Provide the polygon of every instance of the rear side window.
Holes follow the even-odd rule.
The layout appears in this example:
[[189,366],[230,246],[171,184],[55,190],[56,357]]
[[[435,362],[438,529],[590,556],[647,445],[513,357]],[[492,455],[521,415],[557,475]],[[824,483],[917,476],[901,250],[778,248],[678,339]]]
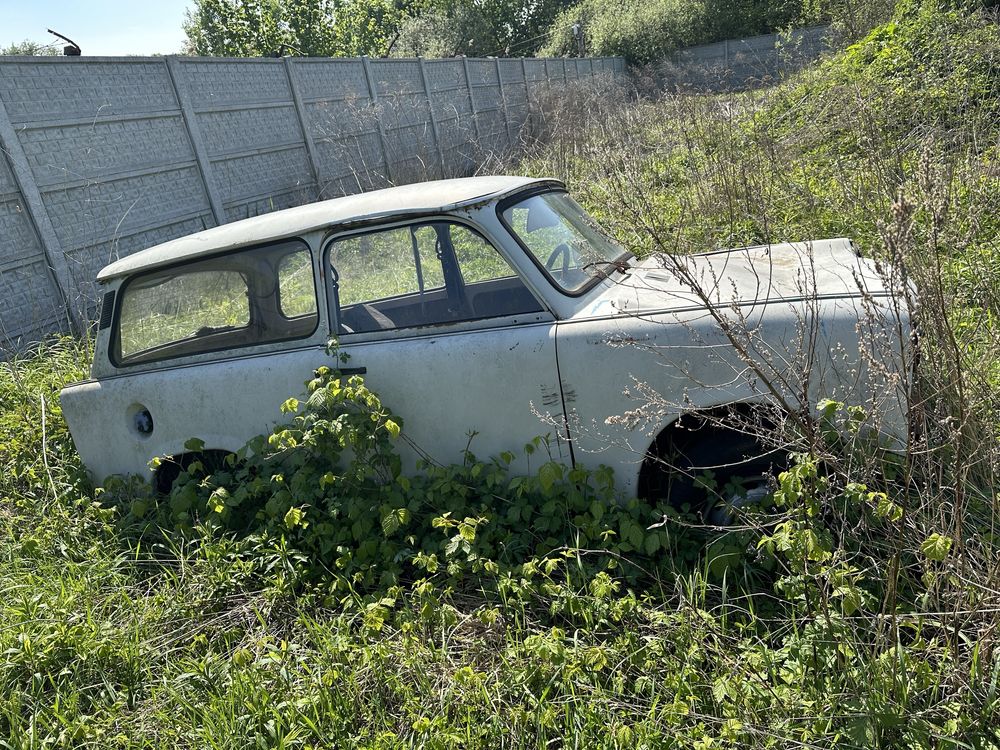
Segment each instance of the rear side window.
[[315,285],[310,251],[302,241],[286,241],[281,243],[245,250],[139,275],[127,281],[121,289],[114,341],[113,359],[116,365],[127,365],[309,336],[316,330],[318,319]]
[[290,318],[316,313],[316,298],[311,257],[308,251],[299,251],[287,254],[279,262],[277,271],[279,290],[279,307],[283,316]]

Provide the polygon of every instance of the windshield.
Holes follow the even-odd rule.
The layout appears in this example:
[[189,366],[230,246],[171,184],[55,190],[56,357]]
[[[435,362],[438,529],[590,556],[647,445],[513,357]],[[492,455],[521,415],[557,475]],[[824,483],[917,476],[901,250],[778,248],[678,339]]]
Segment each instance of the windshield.
[[606,275],[613,270],[624,270],[629,254],[608,237],[592,218],[567,194],[555,192],[535,195],[508,206],[502,213],[503,220],[561,289],[571,294],[580,292],[595,279]]

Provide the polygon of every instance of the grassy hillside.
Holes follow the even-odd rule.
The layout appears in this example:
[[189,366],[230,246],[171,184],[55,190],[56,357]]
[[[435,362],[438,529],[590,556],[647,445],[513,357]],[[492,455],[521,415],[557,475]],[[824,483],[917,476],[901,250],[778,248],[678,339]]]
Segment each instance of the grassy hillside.
[[[398,418],[359,382],[320,372],[307,403],[287,403],[289,426],[258,446],[258,457],[243,465],[189,466],[167,499],[123,480],[96,491],[86,484],[59,411],[57,390],[86,370],[85,346],[61,340],[0,369],[0,748],[72,747],[171,748],[769,747],[1000,748],[996,514],[1000,279],[998,68],[1000,33],[993,17],[926,4],[909,6],[849,50],[775,90],[729,97],[587,98],[583,92],[550,104],[545,138],[519,170],[559,175],[625,241],[643,253],[837,235],[854,236],[865,253],[904,266],[918,291],[924,358],[915,394],[924,434],[902,466],[826,429],[780,481],[777,519],[748,512],[746,527],[717,537],[667,509],[613,502],[607,473],[566,472],[548,459],[543,441],[526,447],[538,472],[529,478],[508,477],[503,456],[391,480]],[[816,424],[853,429],[858,413],[830,403]]]

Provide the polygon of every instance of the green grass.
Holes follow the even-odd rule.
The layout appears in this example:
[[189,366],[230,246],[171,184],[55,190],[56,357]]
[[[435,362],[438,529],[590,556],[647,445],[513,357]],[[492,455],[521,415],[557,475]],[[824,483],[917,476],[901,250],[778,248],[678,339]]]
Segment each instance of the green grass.
[[[925,8],[775,91],[729,98],[674,98],[594,107],[545,143],[525,168],[566,176],[574,193],[622,239],[643,252],[848,233],[868,252],[912,266],[924,302],[926,446],[909,456],[904,482],[851,441],[814,444],[826,468],[804,455],[781,480],[778,519],[716,538],[683,525],[690,519],[635,503],[618,506],[609,495],[607,473],[566,472],[549,461],[542,441],[530,446],[535,475],[510,478],[504,457],[427,470],[422,477],[394,477],[395,417],[362,386],[321,372],[308,403],[287,405],[289,424],[243,466],[189,467],[166,499],[124,480],[97,491],[86,482],[59,410],[58,389],[86,372],[88,346],[63,339],[0,367],[0,748],[436,748],[506,747],[735,748],[762,747],[998,748],[1000,697],[995,537],[997,241],[996,31],[977,14]],[[852,411],[831,404],[817,424],[828,434],[850,434]],[[921,72],[890,66],[894,45],[913,50]]]

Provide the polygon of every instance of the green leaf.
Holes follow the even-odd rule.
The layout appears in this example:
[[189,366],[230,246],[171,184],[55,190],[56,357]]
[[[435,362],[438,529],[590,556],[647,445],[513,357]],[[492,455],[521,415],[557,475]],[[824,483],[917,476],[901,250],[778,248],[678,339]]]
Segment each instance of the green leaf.
[[562,466],[554,462],[550,461],[542,465],[539,470],[538,476],[540,484],[544,492],[549,492],[555,483],[562,478]]
[[291,506],[284,516],[283,520],[285,525],[290,529],[303,524],[304,512],[301,508]]
[[400,428],[398,424],[394,421],[390,419],[387,419],[384,424],[386,429],[389,433],[392,438],[395,439],[399,437],[400,433]]
[[631,544],[633,548],[637,550],[642,549],[644,530],[639,524],[631,523],[625,536],[626,540]]
[[283,413],[294,413],[298,411],[299,407],[299,403],[298,399],[294,398],[289,398],[281,404],[280,408]]
[[643,549],[646,554],[650,556],[654,555],[660,549],[660,540],[657,534],[647,533],[643,543]]
[[229,493],[227,489],[223,487],[220,487],[212,492],[208,502],[209,509],[214,512],[220,514],[225,510],[226,502],[229,498]]
[[949,554],[953,539],[933,532],[921,545],[920,550],[928,559],[940,562],[944,560]]
[[387,537],[392,535],[399,529],[400,521],[395,511],[393,511],[383,516],[381,520],[381,525],[383,533]]
[[470,543],[475,541],[476,534],[475,527],[467,523],[463,522],[459,524],[458,529],[460,536],[466,541]]
[[870,500],[875,506],[875,511],[878,516],[893,522],[897,522],[902,518],[903,510],[900,506],[892,502],[884,492],[872,492],[868,494]]
[[196,438],[189,438],[184,444],[185,451],[198,452],[204,450],[205,444],[203,440]]

